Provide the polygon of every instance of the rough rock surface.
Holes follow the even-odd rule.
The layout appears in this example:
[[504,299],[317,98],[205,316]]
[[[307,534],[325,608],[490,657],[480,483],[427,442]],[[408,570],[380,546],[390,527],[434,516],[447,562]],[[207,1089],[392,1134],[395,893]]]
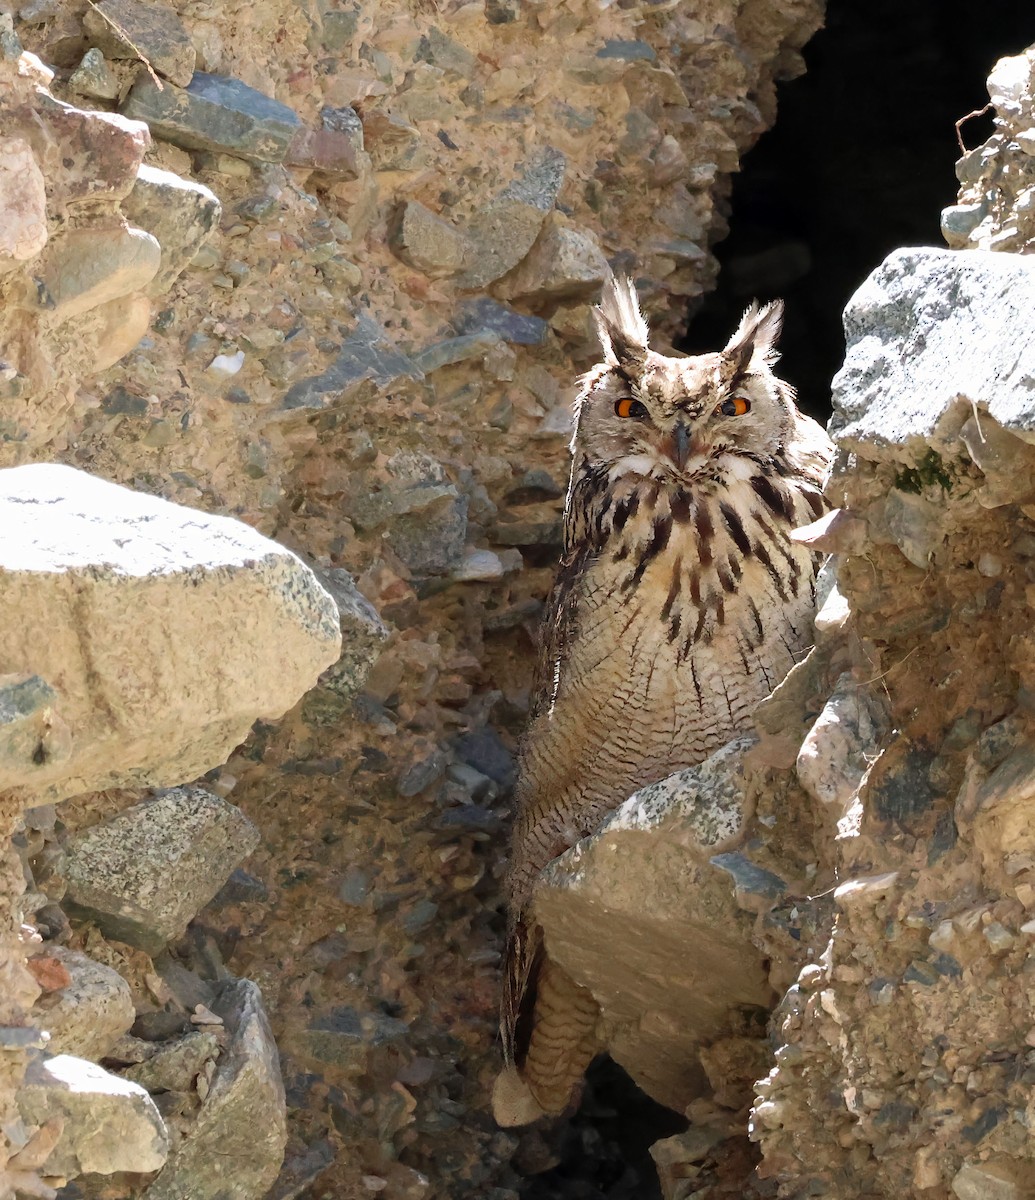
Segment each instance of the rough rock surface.
[[1035,259],[912,249],[892,255],[859,290],[846,312],[847,356],[835,383],[834,433],[842,447],[827,492],[846,514],[826,535],[826,547],[837,551],[837,588],[849,611],[840,631],[815,653],[839,653],[855,663],[857,687],[882,690],[891,720],[860,762],[843,753],[849,710],[812,728],[812,758],[843,764],[841,780],[823,785],[839,829],[834,851],[836,920],[821,958],[805,966],[776,1011],[777,1061],[761,1084],[751,1120],[768,1170],[815,1194],[1022,1197],[1035,1179],[1027,1095],[1032,1063],[1027,945],[1035,923],[1035,847],[1030,830],[1035,743],[1029,701],[1035,663],[1026,634],[1035,539],[1029,466],[1035,434],[1035,334],[1014,308],[1035,303]]
[[1027,253],[1035,246],[1035,197],[1030,176],[1030,165],[1035,148],[1035,46],[1019,55],[1000,59],[988,80],[988,93],[995,112],[995,130],[984,144],[964,154],[955,166],[961,187],[956,205],[942,211],[942,232],[950,246]]
[[[822,17],[820,1],[718,0],[702,8],[493,1],[438,7],[383,0],[344,5],[174,6],[196,56],[190,83],[169,82],[170,124],[153,127],[106,110],[154,87],[143,64],[100,48],[111,34],[66,0],[0,17],[0,121],[14,168],[0,172],[0,265],[10,302],[0,310],[0,463],[53,459],[207,512],[238,517],[326,571],[347,571],[388,632],[385,641],[364,621],[374,668],[350,664],[277,724],[264,720],[205,786],[240,805],[264,835],[249,867],[255,881],[217,895],[168,953],[197,981],[176,986],[199,997],[187,1010],[163,990],[177,974],[64,914],[59,857],[69,838],[143,799],[138,790],[93,793],[63,801],[50,827],[28,827],[8,869],[41,936],[68,940],[125,975],[140,1013],[125,1065],[161,1037],[180,1039],[205,987],[216,988],[227,970],[260,982],[282,1050],[291,1140],[280,1195],[312,1183],[326,1195],[512,1197],[541,1145],[494,1131],[483,1113],[494,1063],[501,871],[515,740],[526,717],[533,636],[557,552],[573,377],[596,356],[589,311],[600,254],[636,274],[659,336],[683,326],[687,301],[708,289],[717,269],[708,247],[723,231],[731,172],[775,113],[775,83],[802,70],[798,51]],[[126,224],[158,240],[162,258],[150,282],[98,253],[92,307],[60,321],[34,283],[48,246],[74,225],[102,247],[154,246]],[[162,298],[165,266],[192,253],[137,208],[140,160],[209,188],[223,207],[218,223]],[[405,262],[387,236],[404,206],[420,205],[482,254],[472,263],[426,243]],[[39,664],[25,667],[57,696],[27,717],[42,732],[62,714],[62,683]],[[385,1037],[348,1042],[349,1012],[372,1018]],[[15,974],[0,994],[16,1026],[25,1007]],[[599,1174],[614,1166],[618,1152],[598,1139]],[[168,1118],[187,1136],[192,1110]],[[399,458],[418,453],[423,465],[409,472]],[[169,44],[186,49],[173,22]],[[19,953],[12,929],[3,953]]]
[[[245,736],[256,714],[278,717],[340,651],[337,609],[310,572],[291,554],[236,521],[209,516],[121,488],[67,467],[40,464],[0,472],[0,520],[6,532],[0,555],[0,590],[7,619],[0,634],[0,654],[10,670],[35,669],[52,678],[59,697],[56,707],[72,734],[71,753],[55,762],[38,755],[33,774],[22,782],[36,795],[52,799],[116,783],[176,783],[217,762]],[[209,644],[221,647],[217,658],[206,653]]]
[[168,1136],[160,1114],[148,1093],[139,1085],[123,1080],[96,1065],[69,1055],[40,1056],[30,1063],[18,1100],[22,1120],[37,1127],[57,1116],[63,1123],[61,1134],[45,1165],[49,1174],[70,1177],[82,1174],[146,1173],[155,1171],[165,1163],[168,1151]]
[[69,1054],[96,1062],[105,1057],[119,1039],[128,1032],[135,1019],[134,1005],[130,987],[117,971],[77,951],[58,946],[46,948],[46,957],[64,968],[68,976],[68,983],[40,998],[31,1015],[33,1022],[51,1036],[46,1048],[52,1054]]
[[74,836],[68,844],[65,871],[67,882],[66,903],[77,917],[94,921],[107,936],[156,954],[170,941],[182,934],[191,918],[218,892],[235,866],[257,846],[260,832],[236,807],[196,786],[170,789]]
[[[773,996],[760,954],[751,943],[754,921],[750,903],[738,903],[732,877],[724,867],[761,827],[753,823],[756,798],[767,793],[766,780],[752,777],[744,763],[753,741],[742,737],[695,768],[681,772],[634,795],[597,832],[582,841],[544,870],[535,896],[536,914],[543,926],[549,952],[577,982],[590,989],[601,1008],[609,1052],[650,1095],[678,1111],[684,1110],[706,1085],[698,1054],[702,1047],[729,1035],[750,1009],[765,1013]],[[756,865],[757,874],[778,885],[773,902],[787,892],[786,882]]]
[[188,1194],[195,1200],[219,1200],[230,1195],[243,1198],[262,1197],[280,1170],[287,1138],[284,1090],[280,1070],[279,1058],[257,987],[247,980],[227,985],[212,1005],[217,1016],[221,1018],[229,1036],[199,1114],[189,1134],[173,1151],[164,1169],[144,1193],[149,1200],[176,1200]]

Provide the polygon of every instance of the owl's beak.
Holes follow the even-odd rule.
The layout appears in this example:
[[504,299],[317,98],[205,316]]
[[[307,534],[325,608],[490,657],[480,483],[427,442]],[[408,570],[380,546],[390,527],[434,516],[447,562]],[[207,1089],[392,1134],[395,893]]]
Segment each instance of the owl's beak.
[[668,452],[670,458],[679,470],[683,470],[690,456],[691,444],[690,434],[687,428],[682,422],[677,422],[670,438],[670,444]]

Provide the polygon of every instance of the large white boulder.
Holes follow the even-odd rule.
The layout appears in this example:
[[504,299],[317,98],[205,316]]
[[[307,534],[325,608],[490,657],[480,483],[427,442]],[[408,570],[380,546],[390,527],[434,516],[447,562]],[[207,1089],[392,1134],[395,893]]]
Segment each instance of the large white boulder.
[[0,760],[0,786],[49,801],[114,785],[172,785],[194,778],[225,759],[258,718],[274,719],[291,707],[339,655],[341,641],[337,605],[299,558],[239,521],[196,511],[112,484],[66,466],[37,464],[0,471],[0,676],[39,675],[57,694],[47,720],[70,734],[53,742],[61,750],[52,754],[45,738],[26,759]]

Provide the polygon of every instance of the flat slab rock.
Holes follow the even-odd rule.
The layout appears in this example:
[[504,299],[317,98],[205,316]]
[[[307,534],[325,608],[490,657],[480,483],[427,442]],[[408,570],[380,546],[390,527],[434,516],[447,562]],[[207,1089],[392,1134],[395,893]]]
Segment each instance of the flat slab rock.
[[165,1125],[149,1093],[141,1086],[112,1074],[94,1064],[69,1055],[39,1056],[30,1061],[17,1101],[22,1121],[37,1126],[56,1116],[64,1121],[61,1135],[46,1163],[47,1173],[71,1178],[81,1174],[146,1173],[160,1169],[167,1159],[169,1140]]
[[283,1161],[287,1138],[285,1097],[277,1047],[270,1030],[257,985],[248,980],[237,980],[227,984],[212,1006],[230,1034],[230,1042],[220,1057],[210,1089],[193,1127],[170,1155],[166,1166],[143,1195],[142,1200],[211,1200],[260,1200],[276,1179]]
[[73,837],[67,847],[65,903],[78,915],[90,919],[108,936],[157,955],[170,940],[182,934],[191,918],[217,893],[238,863],[259,845],[259,830],[234,806],[196,785],[171,789]]
[[[590,989],[602,1010],[609,1052],[650,1096],[681,1112],[705,1087],[699,1049],[729,1032],[732,1015],[745,1006],[769,1007],[772,996],[760,956],[750,941],[754,921],[739,890],[753,883],[747,879],[748,859],[729,851],[745,838],[752,809],[744,760],[755,739],[740,737],[698,765],[638,791],[596,831],[543,870],[535,897],[535,912],[545,931],[547,951],[578,982]],[[755,869],[768,892],[777,877]],[[739,872],[731,868],[730,858],[744,859]]]
[[196,511],[111,484],[69,467],[41,463],[0,471],[0,610],[0,659],[7,671],[41,676],[57,695],[51,713],[71,734],[71,750],[63,757],[34,752],[29,759],[0,759],[0,788],[22,788],[38,804],[105,787],[178,784],[222,763],[258,719],[282,716],[340,654],[338,607],[299,558],[238,521]]
[[888,448],[925,442],[959,451],[958,433],[975,405],[988,412],[996,423],[1028,442],[1035,442],[1035,297],[1035,262],[1029,257],[996,252],[911,248],[896,250],[866,280],[849,302],[844,318],[847,346],[845,364],[834,380],[834,410],[828,431],[840,444],[870,460],[886,457]]
[[154,135],[187,149],[221,151],[253,161],[282,162],[303,123],[292,109],[234,78],[197,72],[184,90],[167,85],[161,91],[145,73],[138,78],[122,107],[126,115],[146,122]]

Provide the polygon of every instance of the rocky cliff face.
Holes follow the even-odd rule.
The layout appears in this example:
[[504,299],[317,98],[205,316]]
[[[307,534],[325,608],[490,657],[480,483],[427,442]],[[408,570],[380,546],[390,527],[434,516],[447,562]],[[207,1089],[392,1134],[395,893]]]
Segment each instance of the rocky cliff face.
[[[798,50],[821,19],[819,2],[606,7],[504,0],[425,7],[403,3],[206,7],[106,1],[29,5],[0,20],[2,87],[0,465],[53,460],[208,513],[234,516],[303,555],[337,605],[343,654],[286,719],[265,691],[290,656],[290,639],[213,594],[189,621],[157,601],[137,627],[101,607],[91,628],[117,674],[125,658],[159,672],[149,648],[165,640],[179,687],[131,722],[145,749],[93,745],[106,713],[85,703],[69,754],[104,756],[109,774],[78,773],[80,794],[50,811],[20,778],[16,909],[34,933],[48,1012],[87,990],[77,1028],[59,1044],[115,1068],[126,1085],[142,1157],[54,1159],[52,1177],[83,1172],[68,1195],[139,1192],[164,1155],[154,1194],[217,1194],[227,1181],[204,1174],[204,1145],[238,1145],[215,1112],[236,1112],[238,1135],[270,1075],[270,1045],[245,980],[260,986],[286,1083],[287,1159],[273,1196],[294,1196],[319,1176],[326,1195],[511,1195],[520,1171],[548,1165],[554,1150],[535,1134],[524,1142],[494,1130],[485,1107],[494,1060],[498,903],[515,738],[525,717],[535,627],[556,555],[572,378],[595,358],[588,313],[606,261],[635,270],[658,328],[678,329],[687,299],[710,286],[730,172],[775,114],[774,82],[801,70]],[[229,762],[170,802],[145,790],[155,754],[197,734],[181,707],[260,722]],[[45,1163],[54,1127],[34,1108],[11,1143],[23,1178]],[[119,891],[130,858],[167,845],[145,835],[152,826],[187,836],[186,875],[150,857]],[[62,707],[62,679],[43,679],[49,691],[27,707],[29,760]],[[236,1196],[262,1194],[269,1154],[234,1182]],[[233,711],[224,670],[264,678]],[[20,1028],[33,993],[11,989],[10,1026]],[[260,1089],[234,1108],[239,1063]],[[163,1135],[133,1084],[158,1098]],[[176,783],[217,761],[197,752]],[[213,898],[234,865],[232,847],[252,857]],[[277,582],[259,573],[252,599]]]
[[[488,1116],[501,926],[497,912],[515,742],[525,717],[535,630],[557,548],[572,376],[594,359],[588,312],[607,262],[634,270],[657,327],[675,330],[686,300],[710,286],[730,171],[774,115],[774,81],[800,70],[798,50],[821,19],[817,2],[595,7],[505,0],[427,7],[399,3],[219,8],[55,1],[0,17],[0,289],[0,465],[53,461],[135,488],[136,498],[77,475],[5,473],[0,498],[25,536],[0,549],[0,772],[7,886],[0,1077],[9,1188],[71,1196],[515,1196],[522,1177],[557,1161],[556,1136],[501,1134]],[[840,514],[804,535],[833,553],[814,652],[760,710],[757,736],[628,806],[543,878],[543,923],[601,1000],[619,1059],[652,1095],[690,1111],[691,1130],[654,1147],[665,1195],[916,1195],[1020,1198],[1030,1194],[1028,925],[1035,898],[1026,814],[1030,752],[1027,623],[1035,285],[1027,261],[1032,58],[996,68],[997,135],[960,161],[961,203],[944,217],[948,242],[1013,254],[902,253],[885,263],[852,303],[834,427],[843,450],[829,487]],[[586,1132],[586,1150],[618,1178],[616,1151]],[[60,540],[30,518],[65,511]],[[585,1179],[549,1194],[590,1195]],[[625,1195],[649,1186],[627,1169]]]

